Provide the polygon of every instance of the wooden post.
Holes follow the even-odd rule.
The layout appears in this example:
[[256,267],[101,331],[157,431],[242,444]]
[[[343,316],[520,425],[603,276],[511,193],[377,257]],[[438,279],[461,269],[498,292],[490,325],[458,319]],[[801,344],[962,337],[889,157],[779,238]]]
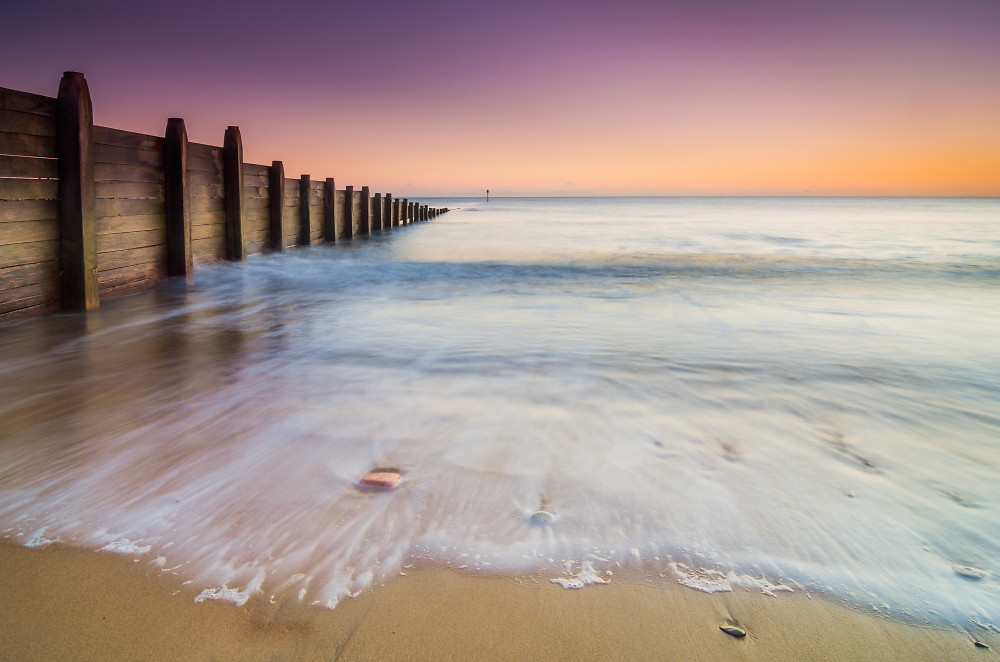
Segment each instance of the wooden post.
[[183,118],[169,118],[166,126],[164,148],[166,226],[167,242],[167,270],[169,276],[184,276],[190,282],[193,277],[193,261],[188,177],[187,164],[188,158],[188,141],[185,124]]
[[383,228],[383,221],[382,221],[384,209],[382,195],[381,193],[376,193],[374,197],[372,209],[372,229],[381,231]]
[[361,191],[360,208],[360,216],[358,228],[358,234],[368,234],[370,231],[370,194],[368,186],[363,186]]
[[353,213],[354,203],[354,195],[353,186],[347,186],[345,189],[343,228],[345,237],[353,237],[354,224],[356,220]]
[[282,161],[272,161],[269,177],[270,220],[269,237],[270,250],[274,252],[284,252],[285,248],[284,229],[284,213],[285,179]]
[[244,233],[245,205],[243,186],[243,156],[241,136],[238,126],[229,126],[225,134],[223,150],[224,191],[226,220],[227,258],[232,261],[246,261]]
[[93,113],[89,90],[84,74],[77,72],[65,72],[60,82],[56,104],[56,145],[60,218],[60,232],[63,306],[66,310],[79,311],[95,310],[100,306],[97,276],[95,170],[93,132]]
[[335,226],[338,230],[337,235],[338,240],[348,236],[346,227],[349,223],[349,218],[344,214],[347,209],[345,191],[335,190],[335,198],[334,202],[335,210]]
[[311,243],[310,212],[311,180],[309,174],[304,174],[300,176],[299,195],[299,222],[298,245],[308,247]]
[[409,206],[408,199],[403,199],[401,203],[400,214],[400,225],[405,226],[408,221],[408,210]]
[[392,219],[393,227],[398,227],[400,224],[400,216],[401,212],[402,200],[397,199],[393,201]]
[[324,188],[324,237],[325,241],[332,243],[336,241],[336,192],[334,178],[326,178]]
[[391,193],[386,193],[384,199],[383,226],[383,230],[392,228],[393,224],[393,206],[394,202]]

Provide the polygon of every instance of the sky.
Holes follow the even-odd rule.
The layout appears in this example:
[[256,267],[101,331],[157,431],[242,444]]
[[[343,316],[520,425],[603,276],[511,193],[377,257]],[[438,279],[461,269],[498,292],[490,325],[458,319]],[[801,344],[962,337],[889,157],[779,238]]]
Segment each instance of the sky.
[[223,2],[180,0],[171,3],[55,0],[8,6],[0,33],[0,86],[55,96],[63,70],[83,71],[89,81],[97,124],[162,136],[168,117],[184,117],[191,141],[220,145],[227,125],[240,125],[246,162],[284,161],[286,177],[304,174],[404,197],[451,195],[605,195],[1000,195],[1000,0],[791,2],[786,0],[673,2],[393,2]]

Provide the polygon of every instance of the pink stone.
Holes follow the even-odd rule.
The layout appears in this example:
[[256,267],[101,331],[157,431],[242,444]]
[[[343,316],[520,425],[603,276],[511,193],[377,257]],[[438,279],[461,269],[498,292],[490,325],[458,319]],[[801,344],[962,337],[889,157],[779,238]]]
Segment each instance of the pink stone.
[[362,485],[375,486],[389,488],[394,487],[400,478],[400,474],[388,472],[374,472],[368,474],[362,478],[360,482]]

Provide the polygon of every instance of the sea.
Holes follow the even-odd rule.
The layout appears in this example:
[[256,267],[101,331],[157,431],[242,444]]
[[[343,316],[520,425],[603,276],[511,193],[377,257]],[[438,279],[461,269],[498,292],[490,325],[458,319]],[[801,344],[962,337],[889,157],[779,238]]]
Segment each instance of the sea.
[[[330,608],[421,563],[437,563],[470,573],[537,573],[570,590],[596,591],[633,570],[698,591],[818,594],[891,619],[1000,631],[1000,200],[965,198],[608,198],[457,198],[422,200],[452,210],[432,221],[234,263],[201,265],[190,285],[178,279],[155,291],[111,300],[89,315],[66,313],[0,325],[0,541],[30,547],[58,544],[123,555],[191,582],[200,599],[245,603],[252,596]],[[366,488],[358,481],[374,469],[402,475],[393,489]]]

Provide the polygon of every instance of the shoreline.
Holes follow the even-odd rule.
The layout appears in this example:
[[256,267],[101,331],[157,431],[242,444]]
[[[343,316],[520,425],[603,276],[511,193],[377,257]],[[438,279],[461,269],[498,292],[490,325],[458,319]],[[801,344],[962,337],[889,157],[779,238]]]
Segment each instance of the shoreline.
[[[0,659],[15,659],[356,660],[642,660],[657,659],[730,660],[989,660],[1000,653],[1000,634],[975,633],[990,649],[975,648],[973,636],[961,629],[918,626],[849,607],[803,591],[770,596],[743,590],[709,594],[638,572],[616,572],[610,583],[566,590],[550,581],[550,575],[479,575],[424,563],[329,610],[286,600],[271,604],[266,593],[255,594],[242,608],[226,601],[193,602],[200,590],[159,569],[146,559],[57,545],[32,549],[0,542],[0,600],[4,614],[0,630],[4,645]],[[745,638],[734,638],[718,628],[735,624],[747,630]]]

